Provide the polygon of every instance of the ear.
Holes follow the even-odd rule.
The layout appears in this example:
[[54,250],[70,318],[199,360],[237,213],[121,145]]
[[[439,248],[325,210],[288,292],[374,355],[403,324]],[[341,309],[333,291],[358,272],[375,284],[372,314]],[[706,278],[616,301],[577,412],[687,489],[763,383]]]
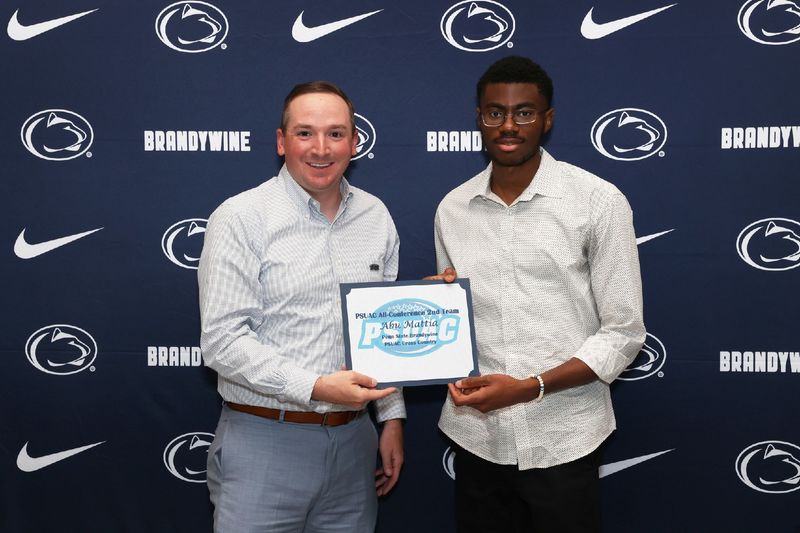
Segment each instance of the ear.
[[480,117],[480,107],[476,107],[476,116],[475,121],[476,119],[476,125],[478,128],[479,129],[481,128],[482,124]]
[[358,134],[357,130],[353,132],[353,136],[351,150],[351,157],[353,157],[357,155]]
[[276,137],[277,153],[280,157],[285,155],[284,140],[284,135],[282,129],[278,128],[276,131]]
[[544,131],[546,134],[551,129],[553,122],[554,112],[554,108],[551,107],[545,114],[545,118]]

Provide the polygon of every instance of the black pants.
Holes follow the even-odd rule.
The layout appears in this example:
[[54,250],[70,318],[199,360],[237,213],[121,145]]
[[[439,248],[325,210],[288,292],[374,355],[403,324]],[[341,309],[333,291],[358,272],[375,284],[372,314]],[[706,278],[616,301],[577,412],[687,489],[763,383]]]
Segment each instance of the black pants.
[[541,469],[519,470],[516,465],[499,465],[482,459],[456,446],[455,468],[456,474],[456,513],[458,533],[592,533],[601,531],[598,471],[601,453],[597,450],[582,458],[562,465]]

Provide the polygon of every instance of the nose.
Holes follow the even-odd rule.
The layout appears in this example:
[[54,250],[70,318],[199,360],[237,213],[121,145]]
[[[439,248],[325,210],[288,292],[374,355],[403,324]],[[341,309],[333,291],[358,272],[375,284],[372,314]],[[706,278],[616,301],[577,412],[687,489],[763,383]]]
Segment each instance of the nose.
[[518,130],[520,126],[516,124],[513,119],[513,113],[505,113],[503,122],[500,126],[500,130]]
[[315,136],[312,145],[312,149],[313,153],[317,154],[322,155],[326,154],[329,150],[328,137],[322,133]]

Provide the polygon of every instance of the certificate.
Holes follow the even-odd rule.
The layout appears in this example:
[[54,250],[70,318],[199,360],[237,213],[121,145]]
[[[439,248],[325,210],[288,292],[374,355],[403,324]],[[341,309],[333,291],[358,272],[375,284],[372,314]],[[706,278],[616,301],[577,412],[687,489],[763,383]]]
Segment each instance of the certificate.
[[477,357],[469,280],[465,278],[451,283],[440,281],[423,281],[348,283],[340,284],[346,361],[346,367],[377,379],[379,386],[411,386],[453,382],[464,377],[477,374]]

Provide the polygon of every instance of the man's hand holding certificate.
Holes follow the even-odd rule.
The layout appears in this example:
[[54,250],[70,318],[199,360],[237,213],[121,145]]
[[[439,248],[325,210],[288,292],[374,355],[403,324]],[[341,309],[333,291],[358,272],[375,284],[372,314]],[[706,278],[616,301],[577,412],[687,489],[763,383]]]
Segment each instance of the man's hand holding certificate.
[[452,283],[437,281],[341,284],[342,310],[347,368],[376,378],[381,386],[393,385],[404,386],[450,383],[460,378],[477,374],[477,362],[469,280],[459,279]]

